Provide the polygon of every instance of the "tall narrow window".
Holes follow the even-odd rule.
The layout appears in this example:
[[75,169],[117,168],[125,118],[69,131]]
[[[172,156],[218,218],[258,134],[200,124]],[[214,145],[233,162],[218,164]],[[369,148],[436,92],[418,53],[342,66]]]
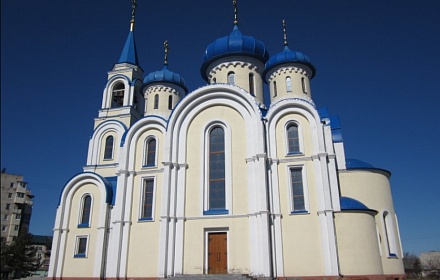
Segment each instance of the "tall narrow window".
[[112,136],[108,136],[106,139],[105,143],[104,156],[104,160],[109,160],[113,158],[113,153],[114,137]]
[[295,124],[289,124],[287,128],[288,154],[295,154],[300,153],[299,137],[298,130],[298,126]]
[[76,242],[76,246],[74,258],[84,258],[86,257],[87,247],[87,239],[89,239],[85,236],[78,236]]
[[384,228],[386,239],[388,252],[390,257],[396,257],[397,247],[396,249],[395,234],[393,224],[393,222],[391,216],[388,212],[384,212],[383,215]]
[[118,83],[113,87],[112,94],[112,106],[110,107],[114,108],[123,106],[124,96],[125,87],[123,83]]
[[291,184],[292,208],[292,212],[301,212],[306,211],[304,193],[304,189],[302,175],[302,169],[300,168],[292,168],[291,170],[290,168]]
[[302,87],[302,89],[303,93],[307,94],[305,84],[305,80],[303,76],[301,79]]
[[235,73],[233,72],[229,72],[227,77],[228,79],[228,84],[234,85],[235,83]]
[[276,97],[277,95],[277,85],[275,80],[273,83],[273,97]]
[[253,95],[255,94],[254,91],[254,76],[251,72],[249,75],[249,93]]
[[159,105],[159,96],[157,93],[154,97],[154,109],[158,109]]
[[78,227],[89,227],[90,225],[90,221],[91,207],[92,199],[90,195],[86,195],[83,197],[82,204],[81,212],[80,225],[79,223]]
[[292,92],[292,82],[291,77],[286,77],[286,91],[288,92]]
[[153,205],[154,185],[154,179],[150,178],[151,179],[145,179],[143,183],[142,204],[141,212],[141,216],[140,219],[143,220],[152,220],[153,216]]
[[168,99],[168,109],[171,110],[172,110],[172,103],[173,99],[171,94]]
[[155,166],[156,160],[156,141],[153,137],[146,142],[145,167],[146,166]]
[[225,149],[224,132],[223,128],[219,127],[214,127],[209,134],[209,210],[224,210],[226,206],[225,187]]

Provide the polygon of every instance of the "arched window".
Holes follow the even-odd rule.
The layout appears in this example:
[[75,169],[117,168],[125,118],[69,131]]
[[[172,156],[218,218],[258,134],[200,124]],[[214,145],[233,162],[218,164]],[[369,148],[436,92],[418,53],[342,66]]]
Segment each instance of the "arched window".
[[288,150],[288,154],[295,154],[300,152],[299,137],[298,129],[298,125],[294,123],[292,123],[287,126],[287,134]]
[[82,200],[81,211],[80,215],[80,219],[78,227],[89,227],[90,225],[90,221],[91,207],[92,199],[90,195],[85,195]]
[[210,132],[209,135],[209,210],[224,210],[226,207],[225,180],[225,142],[224,131],[222,127],[215,126]]
[[228,79],[228,84],[234,85],[235,83],[235,73],[233,72],[229,72],[227,77]]
[[291,77],[286,77],[286,91],[288,92],[292,92],[292,82]]
[[216,84],[216,78],[213,78],[212,83],[215,84]]
[[123,83],[118,83],[113,87],[112,94],[112,102],[111,107],[114,108],[123,106],[124,96],[125,87]]
[[275,80],[273,83],[273,97],[276,97],[277,95],[277,85]]
[[302,89],[303,93],[307,94],[306,90],[304,77],[302,77],[301,80],[302,85]]
[[154,97],[154,109],[158,109],[159,105],[159,96],[157,93]]
[[395,233],[392,218],[389,212],[385,211],[383,214],[384,230],[386,238],[388,252],[390,257],[396,257],[397,249],[395,237]]
[[147,166],[155,166],[156,162],[156,139],[152,138],[146,142],[145,153],[145,160],[144,165]]
[[172,98],[173,100],[172,95],[170,95],[168,99],[168,109],[171,110],[172,110]]
[[109,160],[113,158],[113,153],[114,137],[112,136],[108,136],[106,139],[105,143],[104,156],[104,160]]
[[249,75],[249,93],[253,95],[255,94],[254,91],[254,76],[251,72]]

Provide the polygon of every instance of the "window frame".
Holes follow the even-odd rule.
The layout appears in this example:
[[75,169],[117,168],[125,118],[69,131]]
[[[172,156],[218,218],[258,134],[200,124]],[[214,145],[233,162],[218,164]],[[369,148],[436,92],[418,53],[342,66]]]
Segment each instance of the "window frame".
[[[77,235],[75,240],[75,245],[74,258],[87,258],[88,254],[89,240],[89,235]],[[81,247],[81,240],[85,240],[85,247],[83,251]],[[81,252],[80,250],[81,248]]]
[[[86,193],[84,194],[83,194],[80,201],[81,201],[79,214],[78,217],[78,228],[90,228],[91,224],[92,217],[93,203],[93,197],[91,193]],[[82,221],[84,220],[85,208],[86,198],[87,198],[90,197],[90,206],[88,210],[88,218],[86,223]]]
[[[154,176],[151,176],[147,177],[143,177],[141,181],[140,195],[139,216],[138,221],[154,221],[155,209],[155,205],[156,183],[156,177]],[[146,216],[144,212],[145,210],[144,206],[145,206],[146,193],[146,189],[147,187],[146,182],[150,182],[148,181],[152,182],[152,191],[150,192],[152,197],[151,202],[151,206],[150,212],[151,210],[151,215],[150,217]]]
[[304,94],[308,94],[307,93],[305,82],[305,78],[303,76],[301,79],[302,90]]
[[[204,156],[203,167],[204,174],[203,179],[203,215],[227,215],[232,213],[232,166],[231,155],[232,157],[231,132],[230,127],[224,123],[220,121],[215,121],[205,126],[203,143],[204,143],[203,151]],[[210,193],[210,178],[209,174],[210,170],[209,166],[210,164],[210,137],[211,131],[218,127],[223,128],[224,141],[225,175],[224,179],[225,191],[225,209],[210,209],[210,201],[209,197]]]
[[155,94],[154,97],[153,109],[159,109],[159,94]]
[[171,110],[173,109],[173,96],[171,95],[169,95],[168,100],[168,109]]
[[255,96],[255,78],[253,73],[249,73],[249,93],[254,96]]
[[227,84],[234,85],[235,85],[235,73],[234,71],[230,71],[229,73],[228,71],[227,78]]
[[[291,215],[300,214],[309,214],[309,197],[308,192],[307,175],[305,165],[301,164],[299,165],[289,165],[287,168],[288,185],[289,193],[289,207],[290,213]],[[294,200],[293,186],[292,181],[292,171],[295,170],[300,170],[300,171],[302,182],[303,197],[304,209],[295,209]]]
[[277,97],[278,92],[276,91],[278,91],[277,86],[277,84],[275,80],[273,83],[273,97]]
[[[125,88],[125,84],[121,81],[119,81],[113,84],[111,91],[111,108],[119,108],[124,106],[125,93],[126,89]],[[121,88],[117,88],[120,87],[121,85]],[[117,100],[117,101],[115,100],[116,98]]]
[[286,92],[293,92],[292,79],[290,76],[288,76],[285,78],[286,88]]
[[[152,167],[156,167],[157,165],[157,160],[158,152],[157,154],[158,148],[158,141],[156,137],[151,135],[151,136],[146,137],[145,141],[144,142],[144,154],[143,163],[142,167],[147,168]],[[149,158],[150,154],[149,147],[150,149],[149,144],[151,141],[155,141],[154,159],[154,163],[149,163]]]
[[[302,128],[302,127],[298,121],[294,120],[289,120],[291,121],[286,122],[284,128],[284,134],[285,144],[286,156],[295,156],[304,155],[303,137]],[[291,126],[295,126],[297,127],[298,139],[298,151],[290,151],[289,139],[288,130]]]
[[388,254],[388,258],[397,258],[397,246],[396,233],[394,225],[395,225],[391,214],[389,210],[384,210],[382,213],[382,217],[383,229],[385,238],[387,252]]
[[[112,160],[114,159],[115,141],[115,137],[112,135],[107,135],[109,136],[105,137],[104,143],[103,160]],[[110,137],[112,140],[111,145],[108,144]],[[108,154],[110,150],[111,155],[109,156]]]

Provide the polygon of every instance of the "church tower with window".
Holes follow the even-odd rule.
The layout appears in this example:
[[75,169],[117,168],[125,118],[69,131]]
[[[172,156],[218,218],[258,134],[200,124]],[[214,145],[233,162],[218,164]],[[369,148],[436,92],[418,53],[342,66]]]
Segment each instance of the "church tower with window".
[[200,74],[209,84],[192,91],[188,90],[181,75],[170,70],[168,63],[169,43],[164,43],[165,56],[163,68],[145,75],[138,61],[134,33],[136,4],[134,0],[129,34],[119,59],[110,71],[89,143],[86,165],[81,173],[71,177],[62,190],[56,216],[49,274],[49,279],[151,279],[174,278],[197,279],[207,274],[220,274],[238,279],[404,279],[401,244],[389,181],[390,173],[358,160],[346,158],[339,119],[324,108],[317,108],[312,98],[311,83],[316,69],[306,55],[288,47],[286,25],[283,20],[284,45],[282,51],[271,56],[262,41],[240,33],[237,17],[237,4],[234,0],[234,19],[231,33],[208,44],[201,63]]

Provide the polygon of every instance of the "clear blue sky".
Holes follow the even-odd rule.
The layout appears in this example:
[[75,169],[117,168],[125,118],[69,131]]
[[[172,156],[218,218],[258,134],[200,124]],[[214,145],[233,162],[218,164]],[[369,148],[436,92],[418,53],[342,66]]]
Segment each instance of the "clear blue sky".
[[[308,54],[318,71],[312,82],[312,95],[318,107],[327,107],[332,114],[338,114],[341,120],[347,157],[359,159],[392,172],[391,182],[404,250],[415,253],[431,250],[440,250],[440,127],[440,0],[410,1],[356,1],[238,0],[239,28],[244,35],[251,35],[265,43],[272,55],[282,50],[282,19],[286,19],[289,48]],[[34,234],[51,235],[59,195],[65,183],[85,165],[89,138],[93,130],[93,120],[101,106],[102,91],[106,83],[107,73],[118,59],[128,34],[132,3],[128,0],[23,1],[5,0],[1,2],[1,163],[8,173],[22,174],[36,197],[30,230]],[[139,0],[136,21],[136,40],[140,63],[146,74],[163,68],[163,41],[168,39],[170,48],[169,68],[183,76],[190,91],[206,84],[202,79],[199,71],[203,53],[207,45],[217,38],[228,35],[232,29],[233,15],[232,0],[146,1]]]

